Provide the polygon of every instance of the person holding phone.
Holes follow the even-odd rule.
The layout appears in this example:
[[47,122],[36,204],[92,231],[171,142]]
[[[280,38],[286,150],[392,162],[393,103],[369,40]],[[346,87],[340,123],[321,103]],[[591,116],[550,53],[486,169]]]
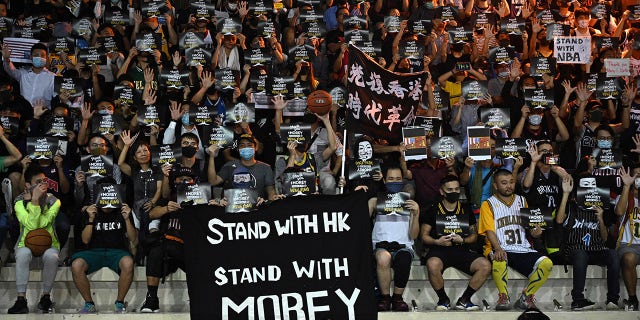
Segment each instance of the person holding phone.
[[[471,249],[471,245],[477,241],[477,228],[475,216],[467,205],[463,205],[460,199],[460,183],[457,177],[453,175],[448,175],[440,181],[440,192],[443,199],[431,207],[420,216],[420,231],[422,241],[429,249],[426,259],[426,264],[429,275],[429,282],[438,296],[438,301],[435,310],[444,311],[454,308],[450,305],[450,300],[445,291],[443,273],[448,267],[453,267],[471,276],[469,283],[462,295],[456,302],[455,309],[470,311],[479,310],[479,306],[475,305],[471,300],[472,295],[483,285],[491,272],[491,263],[484,257]],[[438,220],[445,219],[450,216],[455,216],[457,220],[468,224],[468,234],[441,234],[438,228]]]
[[[563,224],[568,234],[566,238],[566,253],[573,266],[573,282],[571,310],[576,311],[588,310],[595,308],[595,303],[585,297],[584,292],[587,269],[589,264],[602,265],[607,266],[607,290],[605,306],[606,310],[618,310],[620,285],[619,276],[619,259],[615,250],[606,247],[606,241],[609,236],[605,216],[611,212],[599,206],[587,208],[582,204],[568,198],[573,193],[573,180],[569,177],[563,177],[562,182],[562,199],[555,220],[559,224]],[[627,180],[633,180],[627,176],[625,169],[621,167],[621,175]],[[591,175],[579,180],[592,180]]]
[[[531,160],[530,166],[524,169],[520,181],[523,193],[527,198],[529,205],[534,208],[539,208],[544,212],[550,212],[552,216],[556,216],[556,210],[560,203],[561,195],[561,183],[563,179],[570,176],[564,169],[557,164],[557,156],[550,141],[539,141],[528,150]],[[560,250],[562,239],[562,227],[558,224],[554,224],[552,230],[544,230],[542,238],[534,239],[534,248],[540,252],[546,254],[557,264],[563,263]]]

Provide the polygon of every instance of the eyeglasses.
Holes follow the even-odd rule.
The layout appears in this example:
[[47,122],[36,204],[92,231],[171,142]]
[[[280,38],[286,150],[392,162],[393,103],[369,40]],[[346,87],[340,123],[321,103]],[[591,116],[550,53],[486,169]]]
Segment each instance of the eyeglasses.
[[42,183],[48,184],[48,178],[44,178],[42,179],[38,179],[34,181],[34,185],[38,185]]
[[600,140],[613,141],[613,137],[609,137],[611,136],[607,137],[597,137],[597,140]]
[[551,149],[538,149],[538,153],[545,153],[549,154],[553,153],[553,150]]
[[102,148],[106,147],[106,144],[102,143],[91,143],[90,146],[92,148]]
[[183,141],[182,144],[182,146],[194,146],[192,147],[198,146],[198,143],[194,141],[188,142],[190,141]]

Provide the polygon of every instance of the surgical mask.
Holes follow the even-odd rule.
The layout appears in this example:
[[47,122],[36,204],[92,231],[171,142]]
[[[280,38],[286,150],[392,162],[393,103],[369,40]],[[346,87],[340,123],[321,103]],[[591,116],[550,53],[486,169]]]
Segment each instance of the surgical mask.
[[228,9],[233,11],[234,10],[238,9],[237,8],[237,3],[228,3]]
[[32,60],[32,65],[36,68],[40,68],[44,67],[46,63],[46,59],[41,57],[33,57]]
[[460,192],[447,192],[444,194],[444,198],[445,198],[447,202],[454,203],[458,201],[460,197]]
[[502,71],[498,73],[498,76],[504,78],[508,77],[510,72],[507,70],[503,71]]
[[396,193],[402,191],[404,184],[403,182],[386,182],[385,185],[387,191],[391,193]]
[[188,158],[195,156],[197,149],[193,146],[184,146],[186,147],[182,147],[182,156]]
[[239,151],[240,156],[242,160],[251,160],[253,157],[255,153],[255,151],[253,147],[248,147],[244,148],[240,148]]
[[595,122],[601,122],[603,114],[601,110],[595,110],[590,113],[590,121]]
[[530,115],[528,118],[529,123],[532,125],[536,126],[541,124],[543,116],[541,115]]
[[183,114],[183,115],[181,119],[182,124],[185,125],[189,125],[190,123],[189,115],[190,114],[187,113]]
[[578,21],[578,26],[581,28],[587,28],[589,24],[589,21],[587,20],[582,20]]
[[612,140],[599,140],[601,139],[597,140],[597,144],[598,148],[603,149],[611,149],[612,147]]
[[425,7],[428,9],[433,9],[434,7],[433,2],[427,2],[426,4],[425,2]]
[[114,112],[108,109],[100,109],[102,110],[98,110],[98,114],[103,115],[112,115],[113,113]]

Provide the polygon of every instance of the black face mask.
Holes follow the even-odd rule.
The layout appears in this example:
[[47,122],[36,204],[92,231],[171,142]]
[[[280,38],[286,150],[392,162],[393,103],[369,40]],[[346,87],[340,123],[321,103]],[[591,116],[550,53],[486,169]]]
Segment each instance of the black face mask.
[[444,197],[448,202],[453,203],[457,202],[459,200],[460,196],[460,192],[451,192],[449,193],[445,193]]
[[307,76],[309,74],[309,70],[310,71],[308,66],[305,66],[301,68],[299,75],[302,76]]
[[187,147],[182,147],[182,156],[188,158],[194,157],[197,151],[197,150],[195,147],[191,146],[185,146]]
[[305,143],[301,144],[297,144],[296,148],[296,152],[297,151],[301,153],[303,153],[307,151],[307,144]]
[[603,114],[601,110],[596,109],[590,113],[590,121],[597,122],[601,122],[603,117]]
[[510,41],[508,40],[500,40],[499,42],[499,46],[504,47],[508,47],[510,45]]
[[214,84],[213,86],[209,87],[206,92],[207,95],[214,95],[217,91],[217,89]]

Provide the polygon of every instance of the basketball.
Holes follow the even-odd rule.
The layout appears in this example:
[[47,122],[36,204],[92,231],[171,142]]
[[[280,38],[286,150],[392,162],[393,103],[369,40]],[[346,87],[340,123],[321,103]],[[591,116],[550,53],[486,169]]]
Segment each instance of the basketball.
[[326,91],[322,90],[317,90],[313,92],[308,96],[308,110],[313,113],[315,113],[321,116],[327,114],[331,110],[332,104],[332,98],[330,94]]
[[33,256],[36,257],[42,256],[46,250],[50,248],[52,244],[52,238],[48,231],[41,228],[30,231],[25,238],[24,242],[25,246],[31,250]]

